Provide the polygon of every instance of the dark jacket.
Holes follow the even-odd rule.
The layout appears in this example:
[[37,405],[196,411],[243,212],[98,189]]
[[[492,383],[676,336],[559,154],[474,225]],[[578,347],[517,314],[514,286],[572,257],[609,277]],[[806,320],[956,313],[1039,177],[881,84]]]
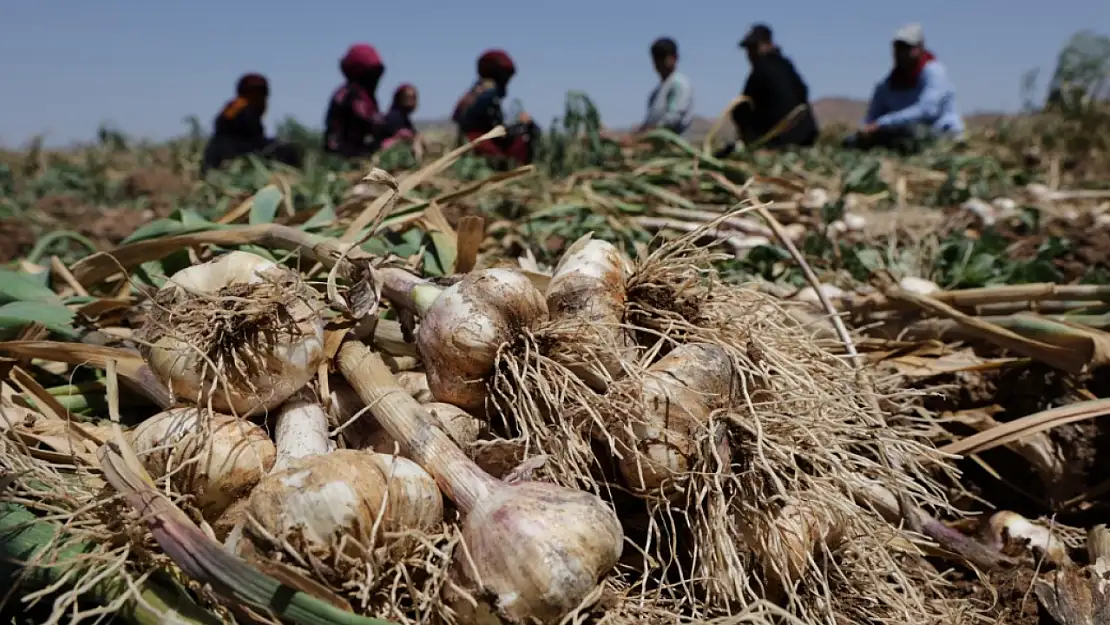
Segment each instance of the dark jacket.
[[381,112],[373,92],[354,82],[348,82],[333,93],[325,117],[324,151],[350,158],[368,156],[377,151],[382,141],[388,137],[388,130],[384,116]]
[[262,152],[272,142],[266,138],[262,119],[264,111],[250,105],[244,97],[238,97],[226,103],[214,121],[214,133],[206,145],[202,160],[202,171],[217,168],[225,162],[246,154]]
[[[759,56],[754,63],[743,93],[753,101],[739,104],[732,110],[732,117],[741,138],[747,143],[754,142],[771,130],[800,104],[808,104],[808,88],[790,60],[775,50]],[[811,109],[807,109],[798,115],[789,129],[762,145],[766,147],[809,146],[817,142],[818,128]]]

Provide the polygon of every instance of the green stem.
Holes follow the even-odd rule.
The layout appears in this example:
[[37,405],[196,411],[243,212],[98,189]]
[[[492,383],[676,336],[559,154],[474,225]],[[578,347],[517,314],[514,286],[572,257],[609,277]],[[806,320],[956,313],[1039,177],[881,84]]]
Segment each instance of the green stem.
[[[20,505],[8,502],[0,502],[0,573],[8,584],[19,583],[37,589],[49,586],[68,574],[72,580],[80,579],[79,570],[90,560],[83,558],[94,553],[97,547],[92,543],[68,537],[57,523],[41,521],[37,516]],[[216,625],[221,621],[194,603],[184,592],[172,582],[151,576],[137,585],[141,601],[131,597],[121,606],[117,614],[127,621],[139,625],[156,625],[167,623],[202,625]],[[100,581],[87,591],[88,598],[103,605],[107,605],[130,591],[129,583],[117,576],[110,576]]]
[[99,251],[94,243],[86,237],[76,232],[68,231],[55,231],[44,236],[38,240],[26,258],[29,263],[37,263],[40,257],[44,255],[51,245],[60,240],[68,239],[76,242],[88,248],[90,252],[95,254]]
[[382,293],[391,302],[419,316],[423,317],[442,293],[444,289],[410,273],[404,270],[395,268],[387,268],[378,270],[377,274],[382,280]]

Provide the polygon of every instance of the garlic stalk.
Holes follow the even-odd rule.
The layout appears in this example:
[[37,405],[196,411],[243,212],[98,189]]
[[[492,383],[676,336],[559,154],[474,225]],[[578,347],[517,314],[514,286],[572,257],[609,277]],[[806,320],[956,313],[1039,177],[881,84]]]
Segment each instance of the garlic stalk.
[[554,623],[576,608],[595,590],[601,577],[615,566],[622,552],[623,532],[613,508],[595,495],[547,483],[533,482],[503,483],[481,470],[434,423],[427,410],[401,389],[380,357],[361,343],[347,342],[338,354],[339,368],[388,433],[405,446],[409,456],[432,474],[443,492],[454,501],[464,516],[462,535],[465,548],[456,548],[454,572],[460,584],[472,594],[478,606],[463,598],[451,598],[460,622],[481,622],[479,615],[492,614],[503,621]]
[[184,269],[171,276],[153,298],[141,334],[144,355],[153,373],[180,399],[202,406],[209,402],[216,411],[248,416],[276,407],[310,381],[324,358],[323,331],[319,297],[295,272],[255,254],[234,251],[211,261]]
[[269,536],[285,541],[294,539],[314,557],[328,557],[343,545],[346,537],[346,553],[357,557],[361,549],[368,549],[390,538],[387,534],[403,530],[429,530],[443,520],[443,499],[433,479],[415,463],[404,458],[355,450],[331,450],[326,415],[322,406],[298,396],[281,407],[277,426],[277,461],[273,471],[261,480],[251,493],[246,509]]
[[202,408],[178,407],[159,413],[147,419],[129,432],[128,437],[136,453],[148,471],[156,478],[168,475],[176,490],[192,496],[206,518],[216,518],[237,499],[247,494],[271,468],[275,461],[275,447],[263,429],[248,421],[221,414],[213,414]]
[[[377,422],[372,413],[364,410],[366,405],[346,380],[340,376],[329,376],[330,403],[329,408],[334,419],[343,427],[342,432],[351,447],[358,449],[370,449],[383,453],[395,453],[396,441]],[[451,404],[429,401],[421,402],[440,428],[446,433],[456,445],[465,450],[478,440],[484,429],[483,422],[464,410]],[[404,387],[400,379],[403,374],[394,374],[400,385]],[[405,388],[411,394],[414,389]],[[419,403],[420,398],[414,395]]]
[[404,307],[422,318],[417,334],[417,344],[424,359],[429,388],[436,399],[469,410],[483,409],[486,396],[485,377],[492,372],[500,346],[515,339],[520,331],[529,329],[547,319],[547,306],[543,296],[522,272],[504,268],[494,268],[470,272],[460,281],[444,290],[402,270],[394,269],[379,270],[384,294],[397,305]]

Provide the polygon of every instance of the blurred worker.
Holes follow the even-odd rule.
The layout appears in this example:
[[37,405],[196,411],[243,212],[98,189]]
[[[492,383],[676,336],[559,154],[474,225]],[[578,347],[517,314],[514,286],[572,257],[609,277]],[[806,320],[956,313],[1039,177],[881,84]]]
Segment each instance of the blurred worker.
[[689,79],[677,70],[678,54],[677,44],[673,39],[664,37],[654,41],[650,48],[650,52],[654,67],[662,82],[649,94],[646,118],[637,131],[638,133],[655,128],[666,128],[678,134],[685,132],[693,122],[693,91]]
[[845,142],[850,147],[868,148],[880,146],[912,151],[921,141],[944,137],[960,137],[964,131],[964,123],[957,109],[954,84],[949,80],[946,69],[926,47],[922,26],[910,23],[896,31],[893,41],[894,66],[889,75],[876,86],[862,127]]
[[[808,103],[808,87],[791,62],[774,42],[771,29],[765,24],[756,24],[740,42],[740,47],[745,50],[752,68],[742,93],[745,99],[732,108],[730,115],[736,128],[738,138],[746,144],[754,144],[774,129],[778,132],[762,143],[760,147],[779,148],[791,146],[813,146],[818,138],[818,126]],[[721,158],[734,150],[735,142],[719,150],[716,155]]]
[[390,109],[385,117],[385,134],[387,138],[382,143],[382,148],[387,149],[399,142],[408,142],[412,144],[413,150],[418,160],[422,158],[423,152],[423,143],[422,138],[417,132],[413,124],[411,117],[418,105],[418,92],[413,84],[405,83],[395,89]]
[[299,148],[266,137],[263,122],[269,95],[268,79],[257,73],[242,75],[237,84],[236,97],[224,105],[214,122],[214,133],[205,147],[202,163],[202,173],[220,166],[227,161],[246,154],[255,154],[297,167],[302,163]]
[[453,117],[461,136],[467,140],[473,140],[500,125],[506,125],[507,136],[486,141],[476,146],[472,152],[486,157],[501,167],[532,163],[540,137],[540,129],[528,114],[522,111],[514,122],[506,123],[501,101],[507,96],[507,86],[516,71],[515,64],[504,50],[488,50],[479,57],[477,64],[478,80],[456,105]]
[[379,109],[376,91],[385,69],[379,54],[373,46],[365,43],[359,43],[351,46],[340,62],[340,68],[346,82],[333,93],[327,110],[325,122],[324,151],[349,158],[366,157],[377,151],[388,134],[385,117]]

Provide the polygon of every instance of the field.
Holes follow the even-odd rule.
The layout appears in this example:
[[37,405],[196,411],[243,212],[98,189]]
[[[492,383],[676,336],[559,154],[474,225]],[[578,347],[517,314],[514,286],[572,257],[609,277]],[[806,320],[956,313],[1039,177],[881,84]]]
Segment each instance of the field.
[[24,623],[73,622],[115,616],[132,622],[461,623],[476,622],[901,624],[936,623],[1110,623],[1110,432],[1102,419],[1110,406],[1110,110],[1104,101],[1072,94],[1036,113],[979,120],[965,144],[932,146],[913,156],[842,151],[834,122],[821,146],[792,154],[744,148],[724,161],[711,157],[710,139],[654,131],[633,148],[606,142],[588,97],[569,93],[565,115],[548,129],[536,164],[498,173],[436,131],[422,164],[403,145],[364,163],[339,163],[316,152],[313,132],[287,122],[280,136],[310,147],[303,171],[248,158],[200,179],[203,132],[154,146],[105,128],[95,144],[56,152],[38,147],[0,154],[0,473],[6,620]]

